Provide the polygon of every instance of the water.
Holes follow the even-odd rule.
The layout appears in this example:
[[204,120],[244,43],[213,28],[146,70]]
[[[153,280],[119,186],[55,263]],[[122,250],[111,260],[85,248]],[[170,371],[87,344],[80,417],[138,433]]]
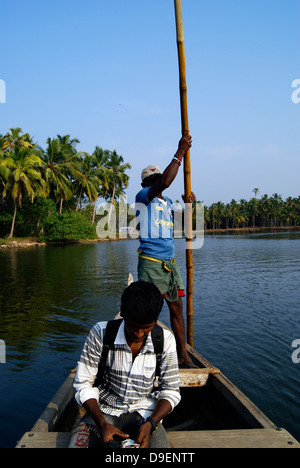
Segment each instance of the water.
[[[6,342],[6,364],[0,364],[0,447],[13,447],[24,432],[29,430],[71,369],[75,367],[88,331],[95,322],[112,318],[119,309],[121,294],[127,283],[128,275],[131,271],[136,279],[138,241],[122,241],[122,242],[42,248],[26,250],[0,250],[0,338]],[[299,383],[300,365],[292,362],[292,342],[300,337],[299,313],[300,295],[300,233],[206,236],[203,249],[194,251],[194,347],[217,367],[279,426],[285,428],[300,441],[300,388]],[[185,240],[176,240],[176,257],[185,281]],[[160,319],[169,324],[168,311],[165,305]]]

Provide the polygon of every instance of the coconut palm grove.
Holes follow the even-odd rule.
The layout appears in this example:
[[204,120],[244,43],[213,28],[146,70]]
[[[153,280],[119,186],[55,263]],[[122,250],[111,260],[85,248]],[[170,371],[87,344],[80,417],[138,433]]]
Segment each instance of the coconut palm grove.
[[23,134],[21,128],[11,128],[7,134],[0,136],[0,237],[19,237],[34,236],[46,241],[76,240],[96,237],[95,225],[96,217],[96,204],[99,197],[114,203],[124,191],[128,185],[129,177],[126,171],[131,168],[130,163],[125,163],[123,157],[115,151],[104,150],[97,146],[92,154],[77,151],[76,146],[80,141],[67,135],[47,139],[45,149],[41,148],[31,137],[28,133]]
[[[116,150],[110,151],[97,146],[92,154],[76,150],[79,140],[68,135],[59,135],[55,138],[48,138],[44,149],[27,133],[23,133],[21,128],[12,128],[4,135],[0,135],[0,238],[27,237],[35,237],[40,240],[48,242],[55,241],[80,240],[96,238],[96,224],[99,218],[96,211],[97,201],[101,199],[111,202],[118,208],[118,200],[128,186],[129,178],[127,172],[131,167]],[[259,188],[254,188],[252,199],[233,200],[226,204],[220,201],[204,207],[204,230],[293,227],[300,225],[300,197],[288,197],[285,201],[277,192],[270,196],[264,193],[259,199]]]

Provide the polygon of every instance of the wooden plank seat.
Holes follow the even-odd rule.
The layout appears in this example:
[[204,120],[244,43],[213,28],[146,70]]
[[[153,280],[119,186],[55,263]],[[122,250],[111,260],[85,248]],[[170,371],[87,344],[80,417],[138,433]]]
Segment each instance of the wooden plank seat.
[[26,432],[16,446],[16,448],[67,448],[70,439],[71,433],[67,432]]
[[258,448],[300,448],[300,444],[284,429],[243,429],[241,430],[224,430],[202,431],[188,431],[168,432],[169,441],[172,448]]
[[[277,430],[275,429],[244,429],[242,430],[226,430],[204,431],[182,431],[168,432],[168,437],[171,447],[175,449],[180,448],[239,448],[300,448],[300,444],[284,429]],[[16,448],[67,448],[70,437],[70,432],[40,432],[36,433],[32,432],[27,432],[18,443]]]

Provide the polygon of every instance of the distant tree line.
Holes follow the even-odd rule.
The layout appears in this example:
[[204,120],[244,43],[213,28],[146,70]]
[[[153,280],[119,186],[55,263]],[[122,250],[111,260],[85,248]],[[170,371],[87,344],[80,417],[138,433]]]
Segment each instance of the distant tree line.
[[132,167],[115,151],[104,150],[97,145],[92,154],[76,150],[79,139],[73,139],[68,135],[59,135],[55,138],[47,138],[45,150],[37,144],[28,133],[23,134],[22,128],[12,128],[4,135],[0,135],[0,237],[6,236],[10,237],[42,236],[47,240],[79,239],[96,236],[95,229],[96,204],[99,197],[114,203],[127,187],[129,182],[127,171]]
[[275,193],[269,197],[266,193],[259,199],[257,196],[260,190],[255,187],[253,196],[248,202],[245,198],[238,201],[233,199],[230,203],[225,204],[220,201],[212,204],[208,207],[204,207],[204,217],[205,229],[229,229],[258,227],[288,227],[300,225],[300,196],[296,197],[289,197],[284,201],[280,194]]

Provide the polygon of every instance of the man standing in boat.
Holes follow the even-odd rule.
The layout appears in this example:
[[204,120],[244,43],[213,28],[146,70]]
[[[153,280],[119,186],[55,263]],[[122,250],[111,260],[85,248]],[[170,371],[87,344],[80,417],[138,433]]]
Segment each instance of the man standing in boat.
[[[194,367],[186,349],[185,330],[182,299],[185,295],[184,288],[179,269],[175,262],[175,251],[173,234],[174,222],[174,212],[179,208],[168,198],[161,194],[170,186],[176,177],[184,156],[191,146],[192,142],[191,136],[187,133],[180,139],[177,151],[169,164],[163,173],[157,165],[151,165],[142,170],[142,188],[136,196],[136,210],[140,241],[138,268],[138,279],[154,283],[160,290],[166,300],[170,313],[171,325],[176,339],[178,356],[179,367]],[[195,200],[195,196],[192,192],[188,200],[182,199],[187,203],[191,203]]]

